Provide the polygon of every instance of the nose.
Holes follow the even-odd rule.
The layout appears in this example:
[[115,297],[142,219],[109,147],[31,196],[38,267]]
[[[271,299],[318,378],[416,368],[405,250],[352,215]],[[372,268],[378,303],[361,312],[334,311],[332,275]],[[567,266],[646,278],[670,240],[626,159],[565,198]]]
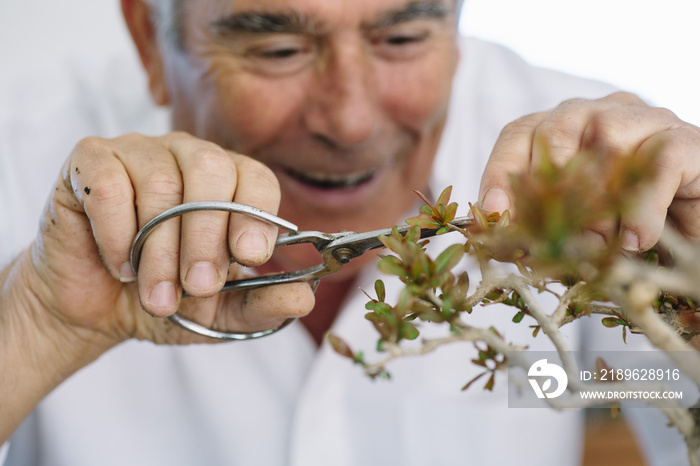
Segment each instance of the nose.
[[377,88],[370,58],[361,45],[345,43],[330,48],[321,57],[315,71],[315,77],[311,86],[304,116],[306,127],[317,138],[334,147],[343,149],[356,148],[370,141],[378,129],[380,112],[377,97]]

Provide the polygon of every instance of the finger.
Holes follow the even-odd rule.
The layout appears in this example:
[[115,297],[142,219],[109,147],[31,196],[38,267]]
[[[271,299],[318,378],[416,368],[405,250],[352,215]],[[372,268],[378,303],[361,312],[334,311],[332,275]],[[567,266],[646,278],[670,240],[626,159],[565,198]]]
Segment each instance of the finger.
[[563,102],[551,111],[542,119],[534,130],[532,150],[532,168],[541,166],[545,153],[556,166],[563,165],[580,152],[582,145],[582,138],[588,124],[595,113],[596,107],[602,104],[583,99],[571,99]]
[[664,125],[655,125],[660,120],[652,118],[651,109],[636,95],[623,92],[618,92],[602,98],[593,100],[581,99],[571,99],[563,102],[545,116],[535,130],[533,149],[532,166],[537,168],[541,163],[545,153],[555,165],[563,166],[584,148],[595,147],[614,154],[627,153],[636,149],[647,138],[651,131],[658,131],[668,128]]
[[[248,266],[259,266],[268,260],[273,252],[277,235],[277,227],[245,215],[231,215],[229,245],[233,257],[238,263]],[[278,212],[281,194],[278,180],[271,170],[261,163],[248,157],[237,155],[235,159],[238,170],[238,184],[234,198],[235,202],[250,205],[273,214]]]
[[[227,240],[229,214],[225,212],[204,211],[191,213],[182,217],[180,249],[180,278],[184,289],[191,295],[197,297],[210,296],[218,292],[225,283],[229,264],[229,254]],[[191,136],[176,134],[169,138],[166,143],[178,162],[183,178],[183,202],[212,201],[231,201],[237,188],[237,168],[231,155],[215,144],[197,139]]]
[[291,284],[276,285],[244,291],[221,294],[212,297],[183,300],[179,313],[184,317],[213,330],[232,332],[253,332],[277,328],[288,318],[299,318],[308,314],[314,307],[315,299],[312,289],[307,283],[289,283]]
[[[114,142],[117,146],[115,153],[126,169],[134,188],[137,220],[140,227],[162,212],[182,202],[182,181],[179,167],[173,156],[162,144],[140,135],[129,135]],[[181,298],[182,290],[179,277],[180,223],[179,219],[171,219],[155,229],[143,246],[138,273],[138,286],[141,305],[148,312],[156,316],[169,316],[177,310]]]
[[480,186],[479,197],[482,208],[488,211],[502,212],[511,208],[513,196],[510,185],[510,175],[527,172],[530,168],[534,130],[547,113],[538,113],[523,117],[510,123],[503,129],[496,142],[483,173]]
[[638,154],[645,154],[651,151],[658,151],[654,163],[654,178],[643,190],[639,197],[636,208],[622,218],[621,236],[623,248],[632,251],[647,250],[657,243],[670,210],[674,223],[683,233],[692,238],[698,238],[697,233],[700,229],[700,222],[695,214],[695,201],[700,193],[700,159],[697,147],[700,143],[700,138],[690,125],[684,125],[678,128],[656,133],[641,145]]
[[98,138],[86,138],[78,144],[72,154],[68,176],[76,198],[82,204],[84,212],[90,220],[93,236],[103,264],[110,274],[123,282],[133,281],[135,277],[129,261],[131,243],[137,231],[137,222],[133,207],[134,197],[131,181],[124,167],[114,155],[112,148],[106,140]]
[[616,106],[603,112],[599,112],[592,116],[585,129],[582,139],[582,149],[589,148],[594,148],[610,156],[628,155],[637,151],[641,146],[651,135],[671,130],[677,127],[678,120],[675,114],[664,108],[655,108],[644,105]]

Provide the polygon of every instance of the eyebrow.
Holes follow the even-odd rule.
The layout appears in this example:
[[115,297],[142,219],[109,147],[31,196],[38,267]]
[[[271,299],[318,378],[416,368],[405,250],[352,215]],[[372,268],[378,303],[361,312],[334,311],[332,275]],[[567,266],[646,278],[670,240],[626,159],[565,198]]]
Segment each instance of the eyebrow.
[[451,11],[444,1],[436,0],[428,0],[426,1],[414,1],[403,7],[392,10],[385,13],[377,20],[367,25],[367,29],[378,29],[389,28],[398,24],[424,19],[443,19],[449,16]]
[[279,33],[302,34],[313,34],[317,32],[320,27],[312,22],[309,18],[299,13],[294,12],[286,13],[271,13],[241,12],[212,22],[212,29],[219,33]]
[[[295,11],[284,13],[276,13],[254,12],[247,11],[231,15],[211,23],[212,29],[219,34],[240,33],[281,33],[315,35],[324,29],[321,23],[315,22],[307,16]],[[385,12],[376,20],[364,25],[367,30],[388,28],[398,24],[421,19],[442,19],[449,16],[451,12],[443,0],[419,0],[408,3],[406,6]]]

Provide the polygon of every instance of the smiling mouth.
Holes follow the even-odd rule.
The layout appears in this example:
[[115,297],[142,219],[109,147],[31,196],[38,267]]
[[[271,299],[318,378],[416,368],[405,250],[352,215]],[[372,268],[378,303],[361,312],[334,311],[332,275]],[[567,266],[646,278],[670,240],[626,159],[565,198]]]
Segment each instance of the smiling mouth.
[[319,189],[329,190],[336,189],[352,189],[370,181],[375,176],[376,171],[365,172],[356,174],[336,175],[316,173],[302,173],[287,168],[286,173],[296,180]]

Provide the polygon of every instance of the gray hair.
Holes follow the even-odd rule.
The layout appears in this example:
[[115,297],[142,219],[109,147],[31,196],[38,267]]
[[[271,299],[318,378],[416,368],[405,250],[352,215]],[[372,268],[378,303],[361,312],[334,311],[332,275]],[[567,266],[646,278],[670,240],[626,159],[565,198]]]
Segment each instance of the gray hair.
[[143,0],[148,4],[151,9],[151,17],[156,27],[157,36],[161,46],[166,47],[174,45],[178,49],[182,49],[184,39],[182,30],[183,24],[182,18],[183,14],[183,0]]

